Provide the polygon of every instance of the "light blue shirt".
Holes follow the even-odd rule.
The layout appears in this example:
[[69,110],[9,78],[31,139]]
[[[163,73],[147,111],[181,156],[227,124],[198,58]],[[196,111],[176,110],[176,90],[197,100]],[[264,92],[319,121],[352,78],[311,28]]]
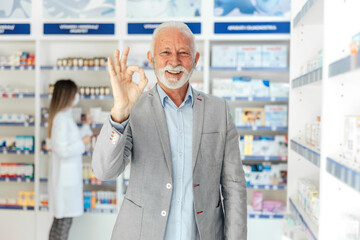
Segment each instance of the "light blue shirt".
[[[193,98],[191,85],[189,85],[184,101],[178,108],[174,103],[157,83],[157,90],[159,94],[162,105],[164,109],[169,135],[172,160],[173,191],[165,236],[164,240],[195,240],[197,236],[196,222],[194,213],[193,200],[192,162],[193,107]],[[123,132],[128,120],[120,124],[112,121],[110,116],[111,123],[118,131]]]

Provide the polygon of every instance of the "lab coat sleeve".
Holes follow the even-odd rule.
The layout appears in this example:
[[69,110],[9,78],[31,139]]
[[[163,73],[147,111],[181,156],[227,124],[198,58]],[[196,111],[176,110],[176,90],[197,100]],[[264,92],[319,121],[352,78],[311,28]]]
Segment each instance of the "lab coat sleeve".
[[221,184],[225,216],[225,225],[224,227],[225,239],[247,240],[247,201],[246,182],[243,168],[240,156],[238,133],[236,128],[232,120],[228,109],[228,105],[226,103],[227,127],[223,167],[221,177]]
[[53,151],[63,159],[71,158],[72,157],[81,156],[85,151],[85,146],[81,138],[75,139],[69,139],[68,134],[69,129],[67,125],[68,125],[68,118],[67,120],[65,116],[55,116],[52,128],[52,135],[51,139],[52,143],[52,147]]
[[80,131],[80,135],[81,137],[88,136],[92,136],[93,134],[93,132],[91,130],[89,125],[87,124],[83,124],[83,126],[79,129]]
[[92,170],[94,174],[98,179],[103,180],[110,180],[115,178],[119,176],[124,170],[126,166],[130,161],[130,157],[132,152],[132,133],[131,129],[130,122],[127,123],[123,133],[119,132],[116,128],[113,127],[109,119],[104,123],[104,124],[98,137],[93,154],[92,161]]

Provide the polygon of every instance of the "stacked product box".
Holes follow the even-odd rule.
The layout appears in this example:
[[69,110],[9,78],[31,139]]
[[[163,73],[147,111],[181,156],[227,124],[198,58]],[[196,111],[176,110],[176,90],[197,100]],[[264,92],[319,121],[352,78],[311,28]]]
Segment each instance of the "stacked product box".
[[287,153],[288,137],[283,135],[269,136],[262,136],[244,135],[240,137],[240,152],[242,156],[277,156],[284,160],[287,159]]
[[340,230],[337,237],[338,240],[360,240],[360,217],[350,214],[345,215],[341,216],[341,220],[339,221],[340,227],[339,225],[339,230]]
[[84,191],[84,208],[87,209],[116,209],[116,192],[106,191]]
[[312,181],[308,179],[300,179],[298,182],[298,201],[301,209],[315,222],[317,222],[319,218],[319,193],[318,189]]
[[279,127],[287,127],[287,116],[288,114],[286,105],[265,105],[265,108],[234,108],[234,118],[236,126],[258,126]]
[[29,123],[34,123],[34,118],[32,115],[20,114],[10,114],[2,113],[4,114],[0,114],[0,123],[26,123],[31,124]]
[[212,94],[219,97],[232,98],[242,97],[263,98],[269,98],[267,97],[276,98],[287,98],[289,94],[289,83],[282,83],[272,82],[268,80],[258,79],[253,79],[247,76],[236,76],[232,78],[214,78],[212,84]]
[[87,182],[90,182],[92,184],[102,184],[102,181],[96,178],[93,173],[92,171],[91,164],[89,163],[83,163],[82,173],[83,179],[84,180]]
[[249,165],[245,164],[247,165],[243,165],[243,167],[247,184],[254,185],[283,185],[287,183],[287,165],[285,164],[253,164]]
[[21,150],[34,151],[34,137],[32,136],[18,136],[14,137],[0,137],[0,149],[3,150]]
[[288,52],[287,45],[275,44],[277,45],[212,45],[212,67],[235,68],[257,68],[261,67],[268,68],[284,68],[288,66]]
[[35,55],[28,52],[24,52],[18,51],[16,52],[15,52],[9,56],[0,56],[0,65],[3,66],[34,66],[35,64]]
[[252,204],[248,210],[249,213],[254,212],[259,212],[263,213],[268,214],[268,213],[279,214],[284,212],[286,208],[284,203],[283,201],[269,200],[264,200],[263,197],[263,193],[261,192],[254,192],[253,195],[253,199]]
[[345,117],[344,126],[344,145],[342,157],[342,160],[347,164],[353,168],[358,169],[360,169],[360,116],[347,116]]
[[0,163],[0,177],[5,178],[22,178],[33,179],[34,177],[34,164],[22,163]]
[[0,205],[3,206],[17,206],[30,207],[34,207],[35,203],[35,193],[32,191],[20,191],[17,198],[14,198],[0,197]]

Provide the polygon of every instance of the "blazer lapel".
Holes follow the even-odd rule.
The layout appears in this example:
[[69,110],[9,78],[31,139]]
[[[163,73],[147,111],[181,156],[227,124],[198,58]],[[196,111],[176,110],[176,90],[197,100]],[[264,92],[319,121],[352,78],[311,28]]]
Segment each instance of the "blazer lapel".
[[149,94],[151,97],[151,101],[152,111],[155,122],[156,128],[160,138],[161,144],[162,145],[165,156],[165,157],[170,174],[171,177],[172,175],[172,162],[171,155],[170,142],[168,130],[165,113],[158,94],[156,88],[156,84],[150,92],[149,90]]
[[194,102],[193,109],[193,138],[192,159],[192,163],[193,171],[195,166],[197,159],[198,153],[201,140],[204,116],[204,99],[201,95],[200,93],[193,89]]

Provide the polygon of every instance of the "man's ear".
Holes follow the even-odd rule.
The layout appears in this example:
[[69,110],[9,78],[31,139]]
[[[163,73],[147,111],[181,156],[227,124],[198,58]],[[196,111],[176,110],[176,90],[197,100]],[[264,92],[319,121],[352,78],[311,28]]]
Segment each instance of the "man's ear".
[[153,61],[153,57],[151,51],[148,51],[147,54],[147,58],[152,69],[153,68],[154,70]]
[[200,53],[198,52],[197,51],[194,62],[194,68],[196,66],[200,56]]

